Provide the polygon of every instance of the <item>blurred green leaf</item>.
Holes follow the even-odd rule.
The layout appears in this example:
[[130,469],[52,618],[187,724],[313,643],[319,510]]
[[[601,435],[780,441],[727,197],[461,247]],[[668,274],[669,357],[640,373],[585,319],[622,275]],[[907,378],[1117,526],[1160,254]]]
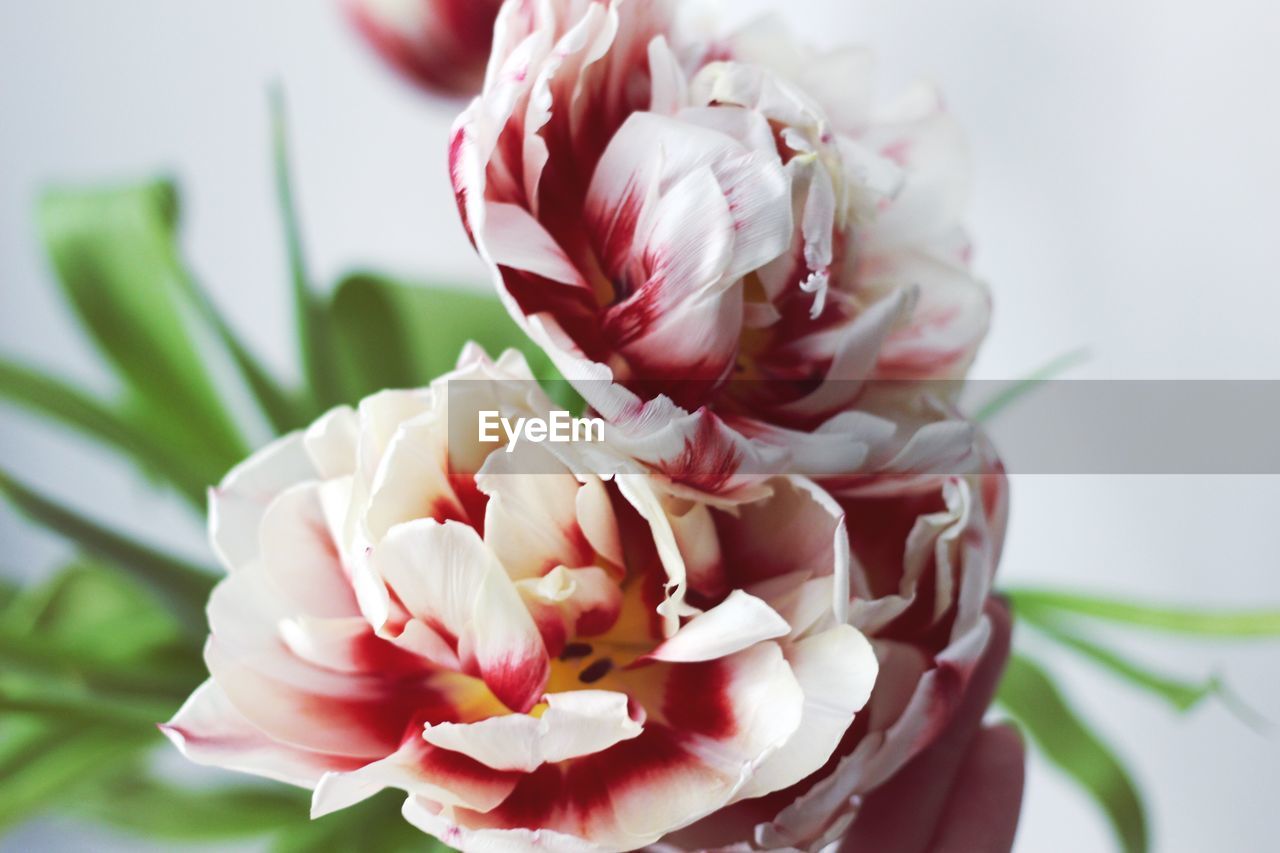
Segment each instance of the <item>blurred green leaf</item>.
[[192,323],[183,303],[189,286],[176,249],[177,196],[172,184],[159,180],[113,189],[47,191],[39,206],[39,223],[52,263],[76,314],[129,387],[131,413],[149,431],[175,443],[175,448],[207,463],[215,478],[247,453],[247,446],[223,405],[194,341]]
[[1032,391],[1041,384],[1088,360],[1089,350],[1081,348],[1059,355],[1024,378],[1008,385],[979,407],[972,417],[975,422],[981,423],[987,421],[1006,408]]
[[1209,678],[1199,682],[1192,682],[1158,673],[1142,665],[1133,662],[1096,642],[1080,636],[1039,611],[1032,610],[1025,612],[1014,610],[1018,617],[1050,638],[1100,666],[1131,685],[1162,698],[1178,711],[1188,711],[1208,696],[1218,692],[1220,685],[1216,678]]
[[171,645],[181,639],[180,627],[172,614],[143,594],[137,583],[88,559],[73,561],[1,617],[0,625],[21,629],[18,619],[25,621],[27,630],[47,637],[55,635],[62,646],[84,649],[105,660],[132,661],[142,654]]
[[195,308],[209,325],[228,352],[256,402],[276,433],[282,434],[307,424],[310,419],[310,412],[284,388],[277,381],[248,349],[203,289],[191,275],[184,275],[186,290]]
[[130,456],[140,464],[146,473],[170,484],[192,504],[203,510],[210,469],[200,467],[189,455],[177,452],[155,439],[155,433],[128,420],[104,403],[66,382],[15,362],[0,359],[0,396],[46,417],[56,420]]
[[11,678],[6,675],[0,677],[0,712],[33,714],[46,721],[61,721],[73,724],[113,723],[143,731],[170,717],[176,709],[174,702],[152,697],[106,695],[100,692]]
[[312,415],[343,402],[340,382],[330,337],[330,330],[324,301],[316,291],[308,274],[290,172],[287,123],[283,94],[279,86],[271,89],[272,148],[278,204],[282,221],[288,256],[303,369],[313,401],[318,408]]
[[1017,588],[1003,590],[1015,609],[1028,615],[1043,612],[1071,615],[1173,633],[1231,638],[1272,637],[1280,635],[1280,609],[1232,610],[1157,606],[1091,595],[1051,590]]
[[[22,589],[0,611],[0,678],[10,690],[9,699],[17,698],[22,689],[43,690],[46,698],[74,700],[85,691],[167,703],[165,715],[206,676],[198,641],[184,634],[172,614],[128,577],[85,559],[74,561],[48,581]],[[65,688],[71,693],[48,694]]]
[[280,786],[250,785],[195,789],[182,787],[137,774],[129,774],[108,780],[82,796],[74,806],[75,812],[150,839],[196,843],[223,841],[266,835],[292,825],[302,825],[308,822],[308,799],[305,793]]
[[1006,710],[1019,722],[1042,753],[1054,764],[1070,776],[1103,809],[1125,853],[1145,853],[1149,848],[1148,830],[1143,802],[1127,771],[1100,738],[1075,714],[1046,673],[1028,658],[1015,654],[1010,657],[997,698]]
[[166,602],[183,628],[194,635],[204,635],[204,606],[217,578],[212,572],[180,558],[165,554],[94,522],[39,494],[0,470],[0,492],[21,512],[32,520],[72,540],[85,550],[136,579]]
[[[23,730],[18,743],[0,753],[0,779],[4,780],[3,795],[0,799],[0,833],[39,812],[74,799],[79,790],[103,776],[117,772],[122,764],[131,760],[136,753],[156,742],[156,732],[148,727],[123,727],[98,724],[67,724],[51,725],[42,722],[37,730]],[[12,722],[7,715],[4,719],[7,727]]]
[[[157,697],[171,703],[169,709],[199,684],[204,674],[196,654],[189,663],[156,662],[149,658],[123,663],[93,654],[81,648],[64,644],[55,637],[19,634],[0,628],[0,660],[6,677],[21,678],[18,686],[72,685],[88,691],[106,691],[115,695],[139,695]],[[110,639],[104,639],[104,645],[112,644]]]
[[510,347],[521,351],[554,400],[571,411],[582,411],[582,401],[554,367],[549,359],[517,326],[497,297],[490,294],[402,282],[375,273],[359,272],[342,279],[336,290],[331,309],[350,402],[382,389],[419,387],[454,368],[465,343],[473,340],[495,358]]

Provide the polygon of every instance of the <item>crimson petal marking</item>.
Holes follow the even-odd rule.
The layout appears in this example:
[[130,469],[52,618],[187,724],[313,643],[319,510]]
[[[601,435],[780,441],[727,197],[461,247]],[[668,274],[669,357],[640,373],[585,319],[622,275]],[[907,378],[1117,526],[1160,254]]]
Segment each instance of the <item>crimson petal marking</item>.
[[170,721],[158,727],[187,759],[199,764],[244,772],[311,789],[326,772],[352,770],[364,763],[361,759],[302,749],[278,742],[256,727],[239,712],[213,680],[208,680],[196,689]]
[[316,787],[312,798],[311,817],[316,818],[354,805],[389,787],[398,788],[451,807],[465,807],[480,812],[489,811],[503,801],[516,786],[521,774],[493,770],[464,755],[435,747],[412,735],[391,755],[353,771],[326,773]]
[[459,657],[468,670],[479,674],[502,702],[515,711],[527,711],[542,693],[550,668],[540,634],[504,569],[473,528],[453,522],[440,524],[432,520],[418,520],[395,526],[375,548],[370,560],[376,572],[388,582],[412,615],[436,630],[456,638]]
[[835,615],[843,617],[845,604],[841,597],[847,594],[849,556],[843,509],[823,490],[803,477],[779,478],[769,481],[774,493],[768,499],[740,505],[735,514],[716,513],[716,522],[731,586],[746,588],[774,577],[804,570],[810,577],[831,575],[834,579]]
[[541,828],[531,829],[467,829],[459,826],[452,820],[452,811],[425,797],[410,796],[404,803],[402,814],[409,823],[455,849],[496,853],[522,853],[529,850],[538,850],[550,853],[610,853],[609,849],[574,836]]
[[[624,352],[671,369],[680,364],[708,361],[717,366],[712,379],[723,375],[722,363],[732,358],[736,349],[738,325],[719,334],[710,342],[706,335],[720,327],[707,324],[691,330],[691,317],[705,322],[708,314],[719,318],[725,309],[719,303],[731,297],[723,292],[732,281],[725,278],[732,257],[733,225],[727,203],[711,169],[704,167],[688,174],[663,198],[643,211],[646,221],[637,226],[641,253],[635,269],[630,271],[632,294],[605,313],[605,326],[616,335]],[[656,342],[646,342],[657,328],[667,329]],[[732,294],[740,307],[741,293],[736,291]],[[682,323],[671,314],[686,315]]]
[[[665,721],[650,719],[640,735],[592,755],[543,766],[524,777],[503,804],[482,815],[462,809],[442,816],[455,822],[459,833],[440,837],[461,839],[470,831],[534,829],[575,836],[609,850],[637,849],[728,804],[759,764],[793,735],[800,721],[804,696],[777,644],[766,641],[731,657],[707,663],[670,665],[660,709]],[[495,843],[505,837],[493,835]]]
[[557,655],[570,637],[599,635],[609,630],[617,620],[622,607],[622,592],[617,582],[603,569],[596,567],[573,569],[558,566],[542,578],[519,580],[516,586],[540,630],[549,655]]
[[254,668],[253,660],[238,660],[223,649],[215,637],[205,647],[205,661],[212,676],[234,706],[246,719],[273,739],[298,748],[370,760],[385,756],[397,747],[409,722],[424,715],[443,720],[455,716],[449,701],[425,679],[414,681],[392,680],[336,674],[298,662],[289,676],[274,670],[270,675]]
[[375,673],[388,676],[421,674],[435,669],[434,661],[427,657],[410,651],[408,645],[378,637],[363,617],[351,617],[343,619],[318,619],[303,616],[281,621],[279,628],[282,639],[291,652],[304,661],[332,671],[353,674]]

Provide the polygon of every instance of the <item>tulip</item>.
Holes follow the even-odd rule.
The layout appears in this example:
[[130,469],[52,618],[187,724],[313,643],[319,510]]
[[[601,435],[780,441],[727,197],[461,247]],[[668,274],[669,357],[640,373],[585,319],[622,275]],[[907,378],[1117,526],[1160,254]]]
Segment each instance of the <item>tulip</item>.
[[[854,50],[806,58],[778,26],[710,40],[693,36],[670,2],[508,2],[499,16],[486,88],[455,125],[450,164],[463,220],[509,311],[600,415],[614,424],[629,453],[676,482],[710,494],[735,495],[758,485],[759,477],[787,470],[823,478],[878,471],[911,442],[896,413],[867,410],[867,379],[946,380],[963,376],[987,328],[987,290],[969,273],[969,247],[959,220],[966,182],[966,156],[957,127],[931,91],[919,90],[886,109],[871,109],[867,56]],[[949,455],[963,454],[973,435],[952,428]]]
[[382,59],[407,79],[433,94],[454,97],[468,97],[480,91],[491,47],[494,22],[502,0],[343,0],[349,19]]

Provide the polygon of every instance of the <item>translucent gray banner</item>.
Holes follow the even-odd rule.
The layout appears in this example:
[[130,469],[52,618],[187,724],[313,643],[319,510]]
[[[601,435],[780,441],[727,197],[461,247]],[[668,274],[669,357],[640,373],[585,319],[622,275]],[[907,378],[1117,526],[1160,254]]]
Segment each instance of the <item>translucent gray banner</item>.
[[[797,389],[795,382],[737,381],[710,394],[705,384],[669,381],[647,391],[646,397],[660,391],[692,408],[688,401],[706,400],[731,426],[755,419],[807,434],[816,430],[823,440],[807,450],[821,463],[825,453],[835,465],[870,433],[878,437],[864,465],[874,466],[876,452],[888,460],[922,429],[949,418],[974,417],[1012,474],[1280,474],[1280,380],[1052,380],[1037,382],[965,381],[931,382],[883,381],[826,385],[823,394],[852,400],[847,410],[865,413],[867,419],[847,429],[822,426],[830,414],[819,410],[797,417],[797,401],[814,389]],[[486,425],[494,448],[505,450],[518,427],[521,441],[553,450],[553,422],[544,431],[533,422],[515,423],[525,402],[549,394],[553,408],[569,414],[553,416],[567,444],[580,448],[596,435],[597,424],[572,422],[583,404],[563,379],[534,383],[462,380],[449,383],[449,440],[474,447]],[[788,473],[794,463],[768,451],[738,459],[745,473],[758,474]],[[949,474],[972,473],[972,461],[943,453],[915,473]],[[534,473],[564,469],[541,453],[513,453],[512,465]],[[692,453],[684,461],[691,476],[714,475],[726,460]],[[636,430],[621,433],[612,423],[604,426],[606,444],[637,446]],[[578,385],[588,398],[605,400],[607,388]],[[678,424],[649,420],[645,429],[678,428]],[[596,416],[589,407],[582,416]]]

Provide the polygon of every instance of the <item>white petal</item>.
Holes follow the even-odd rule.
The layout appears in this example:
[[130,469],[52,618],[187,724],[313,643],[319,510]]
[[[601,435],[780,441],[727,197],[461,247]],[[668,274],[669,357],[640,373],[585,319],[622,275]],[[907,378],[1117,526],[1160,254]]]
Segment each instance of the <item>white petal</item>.
[[785,648],[784,652],[805,695],[802,720],[794,736],[757,769],[751,780],[739,795],[743,799],[759,796],[788,787],[800,781],[824,765],[834,752],[857,712],[866,704],[877,676],[878,664],[870,643],[855,628],[840,624],[831,630],[808,637]]
[[316,473],[306,452],[302,436],[296,432],[279,439],[260,450],[230,471],[218,487],[209,492],[209,535],[212,547],[227,570],[234,571],[258,554],[259,524],[268,504],[287,487],[315,477]]
[[493,263],[532,273],[550,280],[573,286],[588,287],[581,275],[563,250],[543,227],[527,210],[512,204],[489,203],[485,225],[485,241]]
[[447,632],[456,639],[460,658],[469,669],[473,666],[498,697],[515,711],[524,711],[535,703],[547,679],[548,664],[540,635],[507,574],[473,529],[450,521],[442,525],[430,519],[405,523],[392,529],[374,551],[371,564],[397,594],[412,615]]
[[692,662],[712,660],[725,657],[762,641],[787,635],[790,629],[786,621],[763,601],[739,589],[734,589],[723,602],[692,619],[646,657],[651,659],[672,662]]
[[601,752],[616,743],[639,736],[643,727],[629,715],[627,694],[596,690],[582,690],[547,695],[546,700],[549,707],[540,717],[519,714],[493,718],[470,724],[443,723],[426,727],[423,737],[433,745],[463,754],[493,769],[530,772],[545,763],[552,763]]
[[577,498],[582,486],[574,475],[564,468],[544,446],[518,441],[511,452],[493,453],[476,476],[476,484],[489,498],[484,521],[485,540],[511,579],[539,577],[558,565],[573,567],[590,565],[594,555],[578,523]]
[[326,480],[354,474],[359,424],[355,411],[350,406],[339,406],[329,411],[313,423],[304,433],[304,442],[307,453],[319,477]]

